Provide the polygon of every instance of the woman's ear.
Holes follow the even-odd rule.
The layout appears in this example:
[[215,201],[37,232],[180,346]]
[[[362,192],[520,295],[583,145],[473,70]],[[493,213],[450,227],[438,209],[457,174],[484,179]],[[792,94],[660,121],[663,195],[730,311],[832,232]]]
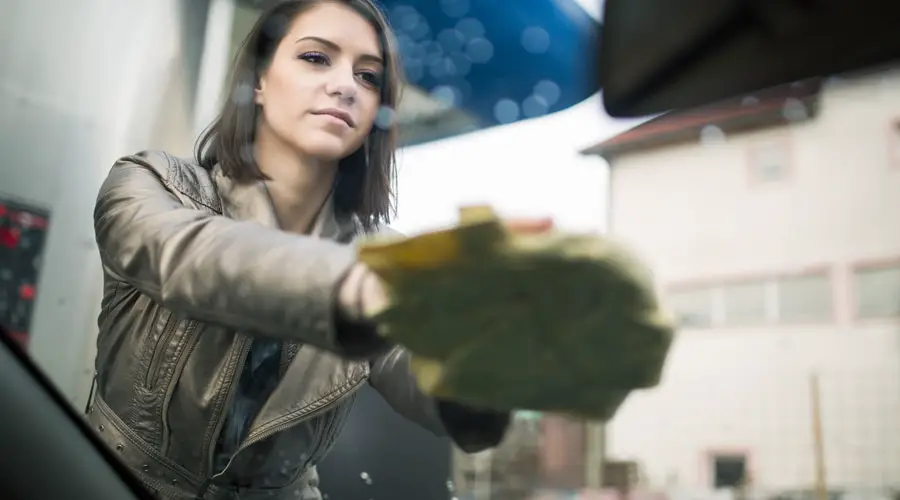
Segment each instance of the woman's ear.
[[260,105],[264,105],[264,98],[265,78],[260,76],[257,87],[254,90],[254,100],[255,104]]

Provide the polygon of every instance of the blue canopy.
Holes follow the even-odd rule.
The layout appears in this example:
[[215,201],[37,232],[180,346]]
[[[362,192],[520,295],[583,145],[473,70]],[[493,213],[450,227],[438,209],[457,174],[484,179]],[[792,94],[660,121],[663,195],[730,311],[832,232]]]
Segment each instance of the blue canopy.
[[593,56],[600,25],[573,0],[382,0],[389,18],[396,31],[407,78],[410,83],[477,117],[484,127],[542,115],[564,109],[584,100],[597,90]]

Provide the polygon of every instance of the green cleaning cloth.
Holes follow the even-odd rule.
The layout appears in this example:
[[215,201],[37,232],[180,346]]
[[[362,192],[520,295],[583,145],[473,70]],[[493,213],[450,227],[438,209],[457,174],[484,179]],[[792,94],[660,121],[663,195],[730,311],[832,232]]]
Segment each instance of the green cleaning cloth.
[[649,272],[626,250],[603,237],[568,234],[554,230],[534,235],[510,232],[489,207],[463,208],[458,227],[403,239],[366,241],[360,246],[359,257],[385,284],[390,297],[389,305],[374,316],[388,338],[407,348],[413,356],[412,369],[421,389],[429,395],[482,407],[503,410],[523,409],[557,412],[604,420],[610,418],[632,390],[658,385],[673,335],[673,321],[660,307]]

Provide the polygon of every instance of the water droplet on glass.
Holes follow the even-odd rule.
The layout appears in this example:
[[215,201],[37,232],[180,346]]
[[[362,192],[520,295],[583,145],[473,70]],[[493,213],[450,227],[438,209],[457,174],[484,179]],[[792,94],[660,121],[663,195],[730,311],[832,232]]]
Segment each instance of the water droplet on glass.
[[726,142],[726,136],[723,130],[719,127],[715,125],[705,125],[700,133],[700,141],[702,145],[709,146],[722,144]]
[[546,30],[540,27],[531,27],[524,29],[521,35],[521,43],[525,50],[531,53],[536,54],[544,53],[548,50],[550,43],[550,35]]
[[415,29],[420,23],[424,22],[424,20],[420,14],[413,8],[409,7],[408,9],[398,9],[394,12],[398,21],[397,25],[399,29],[407,33],[409,33]]
[[504,124],[516,121],[519,117],[519,107],[517,103],[510,99],[501,99],[494,105],[494,115],[498,122]]
[[426,20],[423,17],[413,28],[406,31],[413,39],[417,40],[421,40],[427,38],[431,35],[431,30]]
[[390,129],[396,122],[396,112],[391,108],[387,106],[380,106],[375,118],[375,126],[384,130]]
[[530,118],[540,116],[546,114],[549,108],[549,106],[545,100],[540,96],[532,95],[524,100],[522,104],[522,111],[525,116]]
[[441,0],[441,6],[443,13],[449,17],[456,18],[465,16],[469,12],[470,6],[469,0]]
[[471,69],[471,62],[469,58],[463,54],[459,53],[455,53],[450,55],[450,59],[455,69],[455,76],[462,77],[466,76]]
[[232,97],[233,102],[238,105],[247,104],[253,101],[254,93],[255,93],[253,87],[247,84],[239,84],[234,90]]
[[411,60],[407,59],[405,62],[404,67],[406,75],[405,75],[407,80],[412,83],[418,82],[424,75],[424,67],[423,63],[419,60]]
[[461,50],[465,43],[465,37],[459,30],[453,29],[445,29],[438,33],[436,38],[443,48],[445,52],[450,53],[456,52]]
[[448,107],[453,107],[458,105],[461,99],[460,91],[457,89],[451,86],[442,85],[434,88],[430,94],[431,98]]
[[478,19],[472,18],[463,18],[458,21],[455,28],[467,39],[471,39],[483,37],[485,33],[485,29],[482,23]]
[[370,485],[372,484],[372,480],[368,473],[364,472],[360,473],[360,477],[363,481],[365,484]]
[[432,61],[429,66],[429,71],[432,77],[436,79],[441,79],[447,77],[456,75],[456,69],[451,59],[447,58],[440,58]]
[[809,117],[807,106],[800,100],[796,98],[787,98],[782,109],[783,116],[789,121],[803,121]]
[[758,104],[760,102],[758,98],[754,96],[747,96],[742,99],[741,104],[744,106],[754,106]]
[[533,91],[536,96],[540,96],[547,104],[549,106],[556,104],[561,94],[561,89],[555,82],[548,80],[539,81],[534,87]]
[[470,41],[466,46],[466,54],[474,63],[486,63],[493,57],[494,51],[493,45],[486,38],[477,38]]
[[425,53],[423,58],[426,63],[430,63],[436,60],[441,59],[444,55],[444,50],[440,43],[432,40],[428,40],[421,44],[422,50]]

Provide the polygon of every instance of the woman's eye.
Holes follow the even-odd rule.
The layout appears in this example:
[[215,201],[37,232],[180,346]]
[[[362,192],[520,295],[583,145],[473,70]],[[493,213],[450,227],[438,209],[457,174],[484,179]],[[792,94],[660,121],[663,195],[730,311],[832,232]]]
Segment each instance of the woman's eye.
[[382,84],[382,78],[380,74],[373,72],[360,72],[358,75],[363,81],[372,86],[380,88]]
[[316,52],[309,52],[300,55],[299,58],[310,63],[315,64],[326,64],[329,62],[328,57],[324,54]]

